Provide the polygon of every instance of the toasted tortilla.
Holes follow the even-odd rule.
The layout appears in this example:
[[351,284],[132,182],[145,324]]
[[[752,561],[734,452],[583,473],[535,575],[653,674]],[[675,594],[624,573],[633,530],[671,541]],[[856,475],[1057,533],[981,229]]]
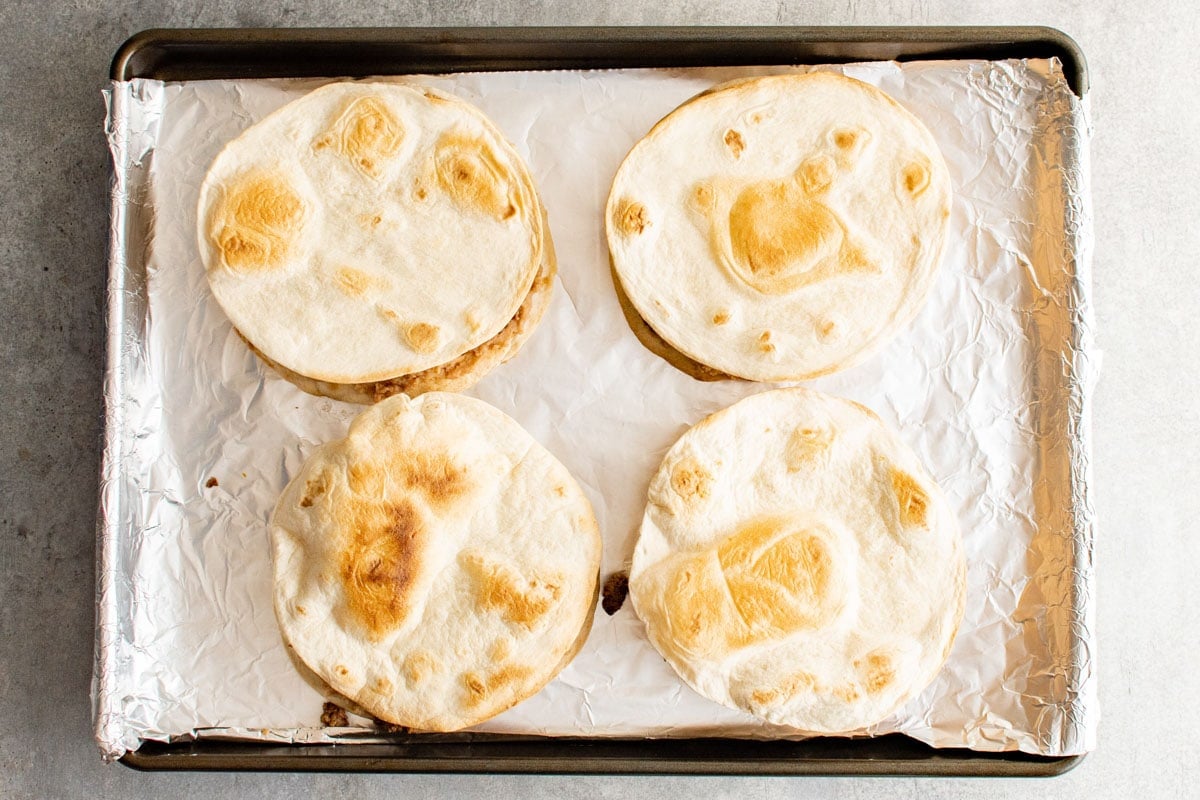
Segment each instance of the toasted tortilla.
[[687,684],[711,700],[803,732],[852,733],[886,718],[928,685],[946,660],[964,609],[965,563],[958,526],[949,504],[913,452],[869,410],[857,404],[799,387],[756,394],[708,417],[686,432],[669,450],[651,483],[630,573],[630,596],[653,644]]
[[604,218],[613,269],[636,314],[676,352],[719,373],[759,381],[805,380],[854,365],[896,334],[920,310],[939,265],[947,234],[951,197],[949,173],[932,135],[918,119],[875,87],[834,73],[817,72],[746,79],[702,93],[663,118],[629,153],[614,178]]

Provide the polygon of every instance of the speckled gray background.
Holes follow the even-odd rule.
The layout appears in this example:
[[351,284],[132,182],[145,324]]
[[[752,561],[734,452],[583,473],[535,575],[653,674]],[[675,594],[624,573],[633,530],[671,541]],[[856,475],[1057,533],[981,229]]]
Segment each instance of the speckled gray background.
[[[1195,566],[1200,560],[1200,409],[1200,336],[1196,261],[1200,248],[1200,116],[1192,75],[1200,66],[1194,39],[1200,31],[1200,7],[1186,0],[993,2],[954,0],[820,0],[813,2],[662,0],[644,4],[567,0],[561,3],[298,0],[248,10],[235,0],[111,3],[5,1],[0,34],[0,371],[5,377],[0,414],[0,797],[171,797],[336,798],[403,797],[756,798],[773,796],[927,798],[1196,796],[1200,742]],[[143,28],[163,26],[690,24],[1043,24],[1061,28],[1076,38],[1089,58],[1092,80],[1094,202],[1096,219],[1095,298],[1104,363],[1094,409],[1095,499],[1100,521],[1098,549],[1102,720],[1099,750],[1069,775],[1051,781],[647,778],[145,774],[101,763],[91,739],[88,696],[93,635],[93,530],[99,431],[108,173],[100,96],[111,55],[125,38]]]

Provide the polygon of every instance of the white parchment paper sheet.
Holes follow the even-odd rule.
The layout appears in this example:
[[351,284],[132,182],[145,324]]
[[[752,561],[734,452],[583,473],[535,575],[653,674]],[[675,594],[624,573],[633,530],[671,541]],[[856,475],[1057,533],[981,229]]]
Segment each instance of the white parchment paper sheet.
[[[865,364],[808,385],[868,404],[916,450],[957,509],[969,564],[966,614],[946,668],[927,690],[871,732],[899,731],[936,745],[1070,755],[1093,747],[1097,717],[1091,655],[1091,515],[1086,496],[1089,348],[1086,117],[1054,62],[957,62],[855,64],[837,69],[886,90],[930,126],[946,158],[955,190],[948,251],[927,305],[913,324]],[[100,529],[100,620],[95,692],[97,739],[110,758],[148,739],[213,735],[292,741],[359,740],[372,726],[354,717],[351,730],[320,728],[321,697],[296,672],[285,653],[272,610],[267,518],[281,489],[316,445],[341,436],[359,407],[307,395],[272,373],[247,350],[210,294],[195,242],[197,188],[218,149],[248,126],[324,80],[114,83],[107,129],[115,160],[107,441]],[[528,161],[547,208],[560,266],[552,306],[523,352],[470,392],[513,416],[574,472],[594,505],[605,538],[603,576],[627,567],[651,475],[665,451],[690,424],[767,385],[692,380],[642,348],[624,322],[610,280],[601,216],[612,176],[629,148],[661,117],[694,94],[733,77],[787,71],[789,67],[475,74],[404,79],[458,94],[484,109]],[[629,604],[611,618],[601,611],[579,656],[544,691],[477,729],[481,731],[593,736],[790,735],[693,694],[653,650]]]

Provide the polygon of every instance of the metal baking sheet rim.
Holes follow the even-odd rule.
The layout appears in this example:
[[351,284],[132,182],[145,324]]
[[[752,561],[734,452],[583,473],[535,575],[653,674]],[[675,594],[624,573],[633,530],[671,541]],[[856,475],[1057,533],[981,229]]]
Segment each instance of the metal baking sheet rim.
[[[370,43],[383,50],[413,48],[408,62],[391,55],[392,72],[533,69],[559,69],[767,63],[786,55],[799,64],[877,58],[1058,57],[1071,88],[1081,97],[1089,87],[1086,63],[1079,46],[1063,32],[1047,27],[676,27],[668,28],[556,27],[546,28],[220,29],[157,29],[135,34],[119,48],[110,67],[113,80],[154,77],[212,58],[213,49],[228,58],[206,77],[297,74],[293,69],[279,74],[280,48],[321,48],[341,58],[344,49]],[[149,742],[119,758],[122,763],[139,770],[235,770],[620,774],[1056,776],[1075,768],[1085,755],[1041,756],[1015,751],[996,753],[933,748],[898,734],[873,739],[813,739],[787,743],[702,740],[513,739],[472,737],[472,741],[425,741],[380,745],[268,745],[210,740],[171,743]],[[142,246],[146,235],[124,211],[140,185],[115,185],[107,292],[127,298],[120,315],[109,311],[105,396],[119,397],[124,387],[118,354],[145,294],[129,288],[126,254]],[[107,491],[120,429],[119,403],[105,409],[105,440],[97,530],[97,642],[94,690],[108,675],[100,642],[108,620],[104,576],[116,555],[113,548],[120,510]],[[1067,404],[1074,436],[1066,443],[1075,493],[1090,510],[1090,381]],[[1082,297],[1074,319],[1076,336],[1091,339],[1089,257],[1080,257],[1071,276]],[[681,61],[639,50],[649,43],[681,46],[687,53]],[[599,53],[573,54],[570,47],[583,43],[600,47]],[[1090,550],[1073,554],[1077,567],[1083,559],[1090,575]],[[731,55],[730,44],[758,46]],[[774,745],[786,746],[786,753],[762,753]],[[1091,203],[1086,185],[1077,199]],[[1091,605],[1071,611],[1092,615]],[[378,67],[364,69],[361,74],[380,74]],[[237,50],[243,62],[227,60]],[[491,54],[479,53],[491,42]]]

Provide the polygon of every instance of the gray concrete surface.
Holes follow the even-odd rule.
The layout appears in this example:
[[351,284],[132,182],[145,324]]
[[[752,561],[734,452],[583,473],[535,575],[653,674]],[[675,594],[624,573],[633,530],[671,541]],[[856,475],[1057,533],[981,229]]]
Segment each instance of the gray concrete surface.
[[[358,0],[295,0],[278,4],[245,4],[231,0],[114,3],[5,1],[0,38],[0,374],[6,374],[0,417],[0,797],[484,797],[840,797],[1196,797],[1199,692],[1194,573],[1200,558],[1200,458],[1200,370],[1196,253],[1200,252],[1200,115],[1192,82],[1200,7],[1184,0],[991,2],[956,0],[821,0],[809,2],[675,0],[608,6],[589,0],[541,4],[521,0],[369,3]],[[1100,748],[1075,771],[1054,781],[864,780],[145,774],[101,763],[91,740],[88,698],[93,626],[93,524],[100,408],[108,160],[101,133],[103,87],[110,55],[127,36],[146,27],[219,25],[688,24],[1048,24],[1074,35],[1090,58],[1094,123],[1095,287],[1104,368],[1095,403],[1095,500],[1101,523],[1098,547],[1102,722]]]

